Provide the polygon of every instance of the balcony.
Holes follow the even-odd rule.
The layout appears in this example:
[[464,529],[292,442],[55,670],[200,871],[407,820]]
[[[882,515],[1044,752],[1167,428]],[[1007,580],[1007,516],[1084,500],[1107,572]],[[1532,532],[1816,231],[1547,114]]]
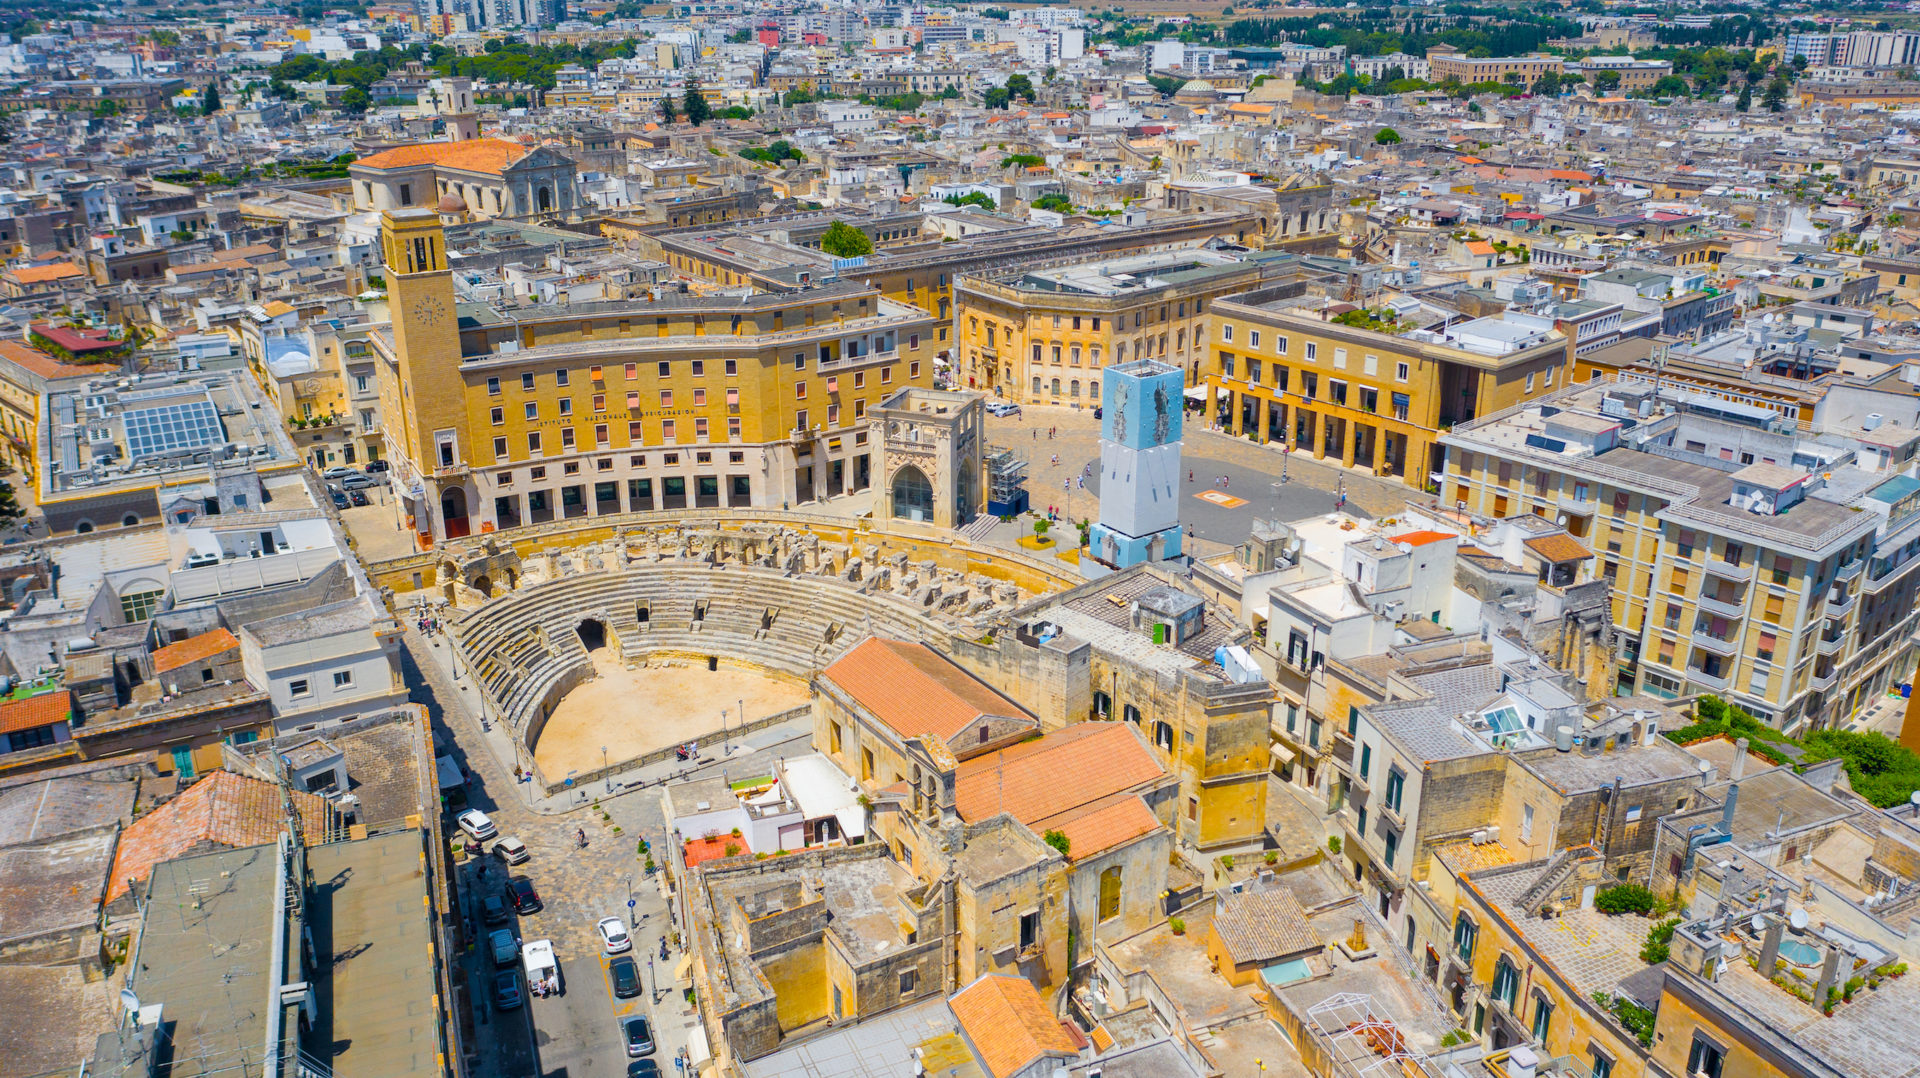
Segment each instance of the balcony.
[[1841,592],[1829,591],[1826,597],[1825,611],[1828,616],[1840,616],[1850,612],[1857,603],[1857,594],[1850,592]]
[[1559,507],[1570,513],[1585,516],[1591,516],[1598,512],[1599,505],[1597,497],[1592,496],[1580,497],[1575,494],[1563,493],[1556,493],[1555,500]]
[[1822,656],[1833,656],[1842,651],[1847,639],[1847,635],[1843,633],[1832,637],[1822,636],[1816,640],[1816,652]]
[[1703,568],[1708,572],[1725,579],[1746,583],[1754,580],[1755,568],[1753,561],[1742,564],[1737,564],[1710,558],[1702,558]]
[[1860,576],[1865,567],[1867,558],[1856,558],[1835,570],[1834,578],[1836,582],[1850,581]]
[[1404,834],[1406,830],[1406,821],[1401,812],[1383,801],[1378,808],[1382,820],[1395,830]]
[[1711,653],[1723,656],[1730,656],[1738,652],[1741,646],[1738,640],[1728,640],[1713,636],[1704,631],[1696,630],[1691,637],[1693,644]]
[[1707,613],[1732,619],[1743,618],[1747,611],[1744,598],[1730,601],[1720,599],[1703,593],[1697,600],[1698,608]]
[[1686,670],[1687,679],[1694,685],[1717,692],[1724,692],[1730,687],[1730,676],[1711,674],[1698,667],[1689,665]]
[[890,362],[899,359],[898,349],[881,352],[872,352],[856,356],[843,355],[834,359],[817,361],[816,370],[821,373],[878,363]]
[[1816,691],[1827,692],[1833,688],[1837,680],[1837,669],[1830,669],[1825,675],[1816,673],[1809,679],[1809,688]]

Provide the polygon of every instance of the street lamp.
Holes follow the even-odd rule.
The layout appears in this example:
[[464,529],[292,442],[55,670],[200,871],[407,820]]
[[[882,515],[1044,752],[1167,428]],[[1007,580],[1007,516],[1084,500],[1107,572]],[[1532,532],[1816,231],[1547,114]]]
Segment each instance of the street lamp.
[[605,783],[606,792],[610,794],[614,791],[609,771],[608,756],[608,747],[604,745],[601,748],[603,759],[603,776]]

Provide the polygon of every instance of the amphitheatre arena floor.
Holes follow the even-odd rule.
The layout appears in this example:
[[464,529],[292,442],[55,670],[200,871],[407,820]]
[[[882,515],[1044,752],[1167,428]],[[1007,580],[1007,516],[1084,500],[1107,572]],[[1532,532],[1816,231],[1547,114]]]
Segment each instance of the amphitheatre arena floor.
[[543,774],[555,782],[574,771],[585,773],[602,768],[602,746],[606,746],[605,760],[618,763],[673,744],[716,736],[722,725],[721,711],[727,710],[727,726],[739,726],[741,700],[749,721],[806,704],[810,696],[805,685],[722,662],[718,671],[708,671],[703,663],[674,663],[627,669],[613,648],[600,648],[590,653],[599,676],[574,688],[560,702],[536,742],[534,757]]

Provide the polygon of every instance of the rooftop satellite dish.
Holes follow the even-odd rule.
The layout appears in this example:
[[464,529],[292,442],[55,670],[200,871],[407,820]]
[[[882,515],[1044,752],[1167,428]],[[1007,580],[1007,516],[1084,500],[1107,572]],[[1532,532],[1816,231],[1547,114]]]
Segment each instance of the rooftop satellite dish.
[[1761,933],[1765,931],[1766,925],[1765,918],[1759,915],[1755,915],[1750,922],[1750,926],[1755,933]]
[[141,1003],[137,995],[129,988],[124,988],[118,993],[123,1012],[131,1023],[137,1028],[139,1021],[139,1015],[141,1008]]
[[1793,909],[1789,917],[1789,923],[1794,930],[1799,931],[1804,930],[1810,921],[1807,912],[1802,909]]

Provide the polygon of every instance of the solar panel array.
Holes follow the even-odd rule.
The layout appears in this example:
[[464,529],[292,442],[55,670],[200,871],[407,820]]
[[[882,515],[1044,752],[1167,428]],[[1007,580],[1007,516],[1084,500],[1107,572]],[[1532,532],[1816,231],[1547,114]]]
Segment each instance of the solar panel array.
[[204,400],[130,411],[123,417],[130,457],[135,460],[181,451],[189,451],[223,443],[226,437],[213,402]]

